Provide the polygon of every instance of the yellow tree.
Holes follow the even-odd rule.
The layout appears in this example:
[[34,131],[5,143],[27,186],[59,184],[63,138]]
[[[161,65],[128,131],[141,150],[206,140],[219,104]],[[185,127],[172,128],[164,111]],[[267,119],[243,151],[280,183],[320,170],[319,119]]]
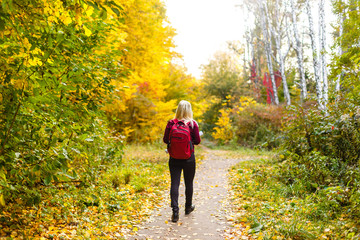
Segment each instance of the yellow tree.
[[164,84],[164,79],[168,78],[170,62],[175,55],[172,51],[174,31],[166,21],[165,9],[163,3],[158,0],[135,0],[123,5],[125,14],[123,25],[119,28],[126,33],[126,38],[124,43],[119,45],[118,49],[122,51],[122,56],[120,62],[126,72],[112,82],[116,87],[116,94],[112,96],[111,103],[106,106],[106,111],[112,120],[113,126],[119,133],[126,136],[129,141],[135,140],[139,141],[151,141],[159,138],[166,123],[162,124],[163,121],[170,118],[176,105],[176,100],[166,99],[168,85]]
[[198,80],[194,78],[191,74],[186,74],[187,70],[186,67],[178,64],[169,64],[166,79],[165,77],[163,83],[165,86],[165,90],[166,94],[165,101],[176,100],[177,103],[181,100],[187,100],[191,102],[194,115],[194,119],[201,122],[201,117],[203,113],[208,106],[207,101],[203,93],[204,85],[203,81]]

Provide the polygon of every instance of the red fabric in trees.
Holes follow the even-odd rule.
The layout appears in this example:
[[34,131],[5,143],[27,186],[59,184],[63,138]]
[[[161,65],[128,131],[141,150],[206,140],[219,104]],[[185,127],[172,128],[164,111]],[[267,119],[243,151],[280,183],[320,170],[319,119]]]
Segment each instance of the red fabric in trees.
[[254,82],[256,78],[256,74],[257,76],[256,71],[256,70],[254,61],[253,60],[251,67],[251,75],[250,79]]
[[259,84],[261,84],[257,75],[255,61],[253,60],[250,68],[251,74],[250,79],[253,84],[253,89],[255,97],[255,98],[260,99],[261,95],[260,91],[260,87]]
[[[263,81],[263,85],[266,87],[267,93],[267,103],[270,104],[273,102],[274,96],[273,88],[272,84],[271,79],[268,73],[266,72],[264,75]],[[278,71],[274,72],[276,87],[277,88],[280,86],[282,78],[280,73],[281,72]]]

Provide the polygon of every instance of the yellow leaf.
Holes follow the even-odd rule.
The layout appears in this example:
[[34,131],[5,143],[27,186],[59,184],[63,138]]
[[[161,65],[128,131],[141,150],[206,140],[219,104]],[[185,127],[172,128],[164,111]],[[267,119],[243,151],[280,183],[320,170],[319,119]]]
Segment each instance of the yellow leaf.
[[30,58],[28,62],[30,66],[36,66],[38,64],[39,60],[39,59],[35,57],[35,58],[31,59]]
[[91,30],[90,30],[85,26],[83,26],[84,30],[85,30],[85,34],[86,36],[90,36],[92,34]]
[[4,196],[1,194],[0,197],[0,205],[5,206]]
[[94,9],[92,9],[94,8],[90,6],[86,11],[86,14],[89,18],[92,14]]
[[71,17],[68,15],[64,17],[63,22],[64,24],[69,25],[72,21]]
[[33,51],[31,51],[32,54],[43,55],[44,55],[44,51],[43,53],[39,48],[36,47]]
[[53,23],[51,22],[57,23],[57,18],[55,18],[55,17],[51,15],[52,16],[50,16],[47,18],[48,22]]

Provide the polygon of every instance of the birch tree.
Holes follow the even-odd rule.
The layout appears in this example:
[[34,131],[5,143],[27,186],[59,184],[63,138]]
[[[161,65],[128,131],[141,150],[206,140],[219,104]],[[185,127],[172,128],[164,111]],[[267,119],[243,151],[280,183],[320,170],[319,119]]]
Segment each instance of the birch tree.
[[360,1],[356,0],[347,0],[346,4],[342,0],[338,0],[334,6],[334,12],[340,16],[345,10],[346,14],[346,19],[343,23],[343,33],[336,42],[341,44],[344,52],[341,56],[337,56],[330,63],[332,71],[331,77],[338,77],[343,71],[343,75],[341,78],[341,92],[337,93],[342,96],[338,100],[343,99],[349,107],[354,106],[360,106],[359,68],[359,58],[360,60],[359,41],[360,33],[358,29],[360,29],[360,19],[359,15],[360,11]]
[[265,6],[266,15],[270,30],[275,40],[275,46],[277,54],[278,59],[277,61],[279,65],[282,80],[284,96],[286,101],[286,104],[289,105],[291,104],[291,100],[288,87],[285,70],[285,60],[287,53],[288,55],[289,50],[284,55],[281,48],[282,46],[282,36],[280,16],[279,10],[280,8],[279,0],[276,0],[275,3],[275,13],[274,13],[276,25],[275,28],[270,24],[270,19],[268,9],[266,4],[264,4]]
[[315,32],[314,31],[314,25],[313,20],[310,3],[310,0],[306,0],[305,5],[309,23],[309,34],[311,42],[312,52],[313,61],[314,75],[316,86],[317,100],[319,107],[323,109],[323,100],[322,83],[320,75],[319,57],[317,48]]
[[278,95],[277,90],[276,84],[273,67],[272,56],[272,52],[271,54],[272,48],[271,37],[268,31],[267,22],[265,18],[266,12],[265,7],[266,9],[266,2],[263,0],[261,0],[260,4],[259,2],[260,8],[260,14],[262,30],[264,38],[265,51],[266,55],[267,63],[273,89],[273,98],[275,105],[278,105],[279,103]]
[[293,25],[293,29],[295,40],[295,44],[294,48],[297,55],[297,59],[300,77],[300,78],[301,100],[305,100],[307,97],[307,90],[305,76],[304,65],[302,49],[302,45],[300,39],[300,38],[297,27],[297,22],[296,11],[295,7],[294,0],[290,0],[291,13]]
[[326,34],[325,15],[324,0],[320,0],[319,5],[319,27],[320,57],[320,63],[323,86],[322,88],[323,94],[323,106],[325,110],[328,100],[328,81],[327,77],[326,60]]
[[[345,10],[342,10],[340,14],[340,19],[339,34],[339,38],[340,40],[343,35],[344,23],[344,22],[346,18]],[[342,73],[340,73],[337,78],[336,80],[335,89],[336,92],[340,92],[340,82]],[[339,43],[338,52],[339,56],[343,55],[344,51],[343,52],[343,47],[341,41],[341,39]],[[344,0],[343,4],[346,5],[346,0]]]

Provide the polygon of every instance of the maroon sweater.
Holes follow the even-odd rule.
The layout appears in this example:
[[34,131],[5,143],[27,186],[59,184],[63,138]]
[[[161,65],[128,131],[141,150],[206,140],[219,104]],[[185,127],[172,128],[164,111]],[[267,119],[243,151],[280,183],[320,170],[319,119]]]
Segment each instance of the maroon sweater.
[[[193,127],[191,127],[191,122],[188,122],[187,125],[188,125],[190,129],[190,133],[192,142],[194,145],[198,145],[201,141],[201,139],[199,133],[199,128],[197,123],[195,122],[197,121],[193,121]],[[164,143],[169,144],[169,137],[170,131],[172,127],[174,124],[174,120],[170,120],[167,124],[164,135],[163,139]]]

